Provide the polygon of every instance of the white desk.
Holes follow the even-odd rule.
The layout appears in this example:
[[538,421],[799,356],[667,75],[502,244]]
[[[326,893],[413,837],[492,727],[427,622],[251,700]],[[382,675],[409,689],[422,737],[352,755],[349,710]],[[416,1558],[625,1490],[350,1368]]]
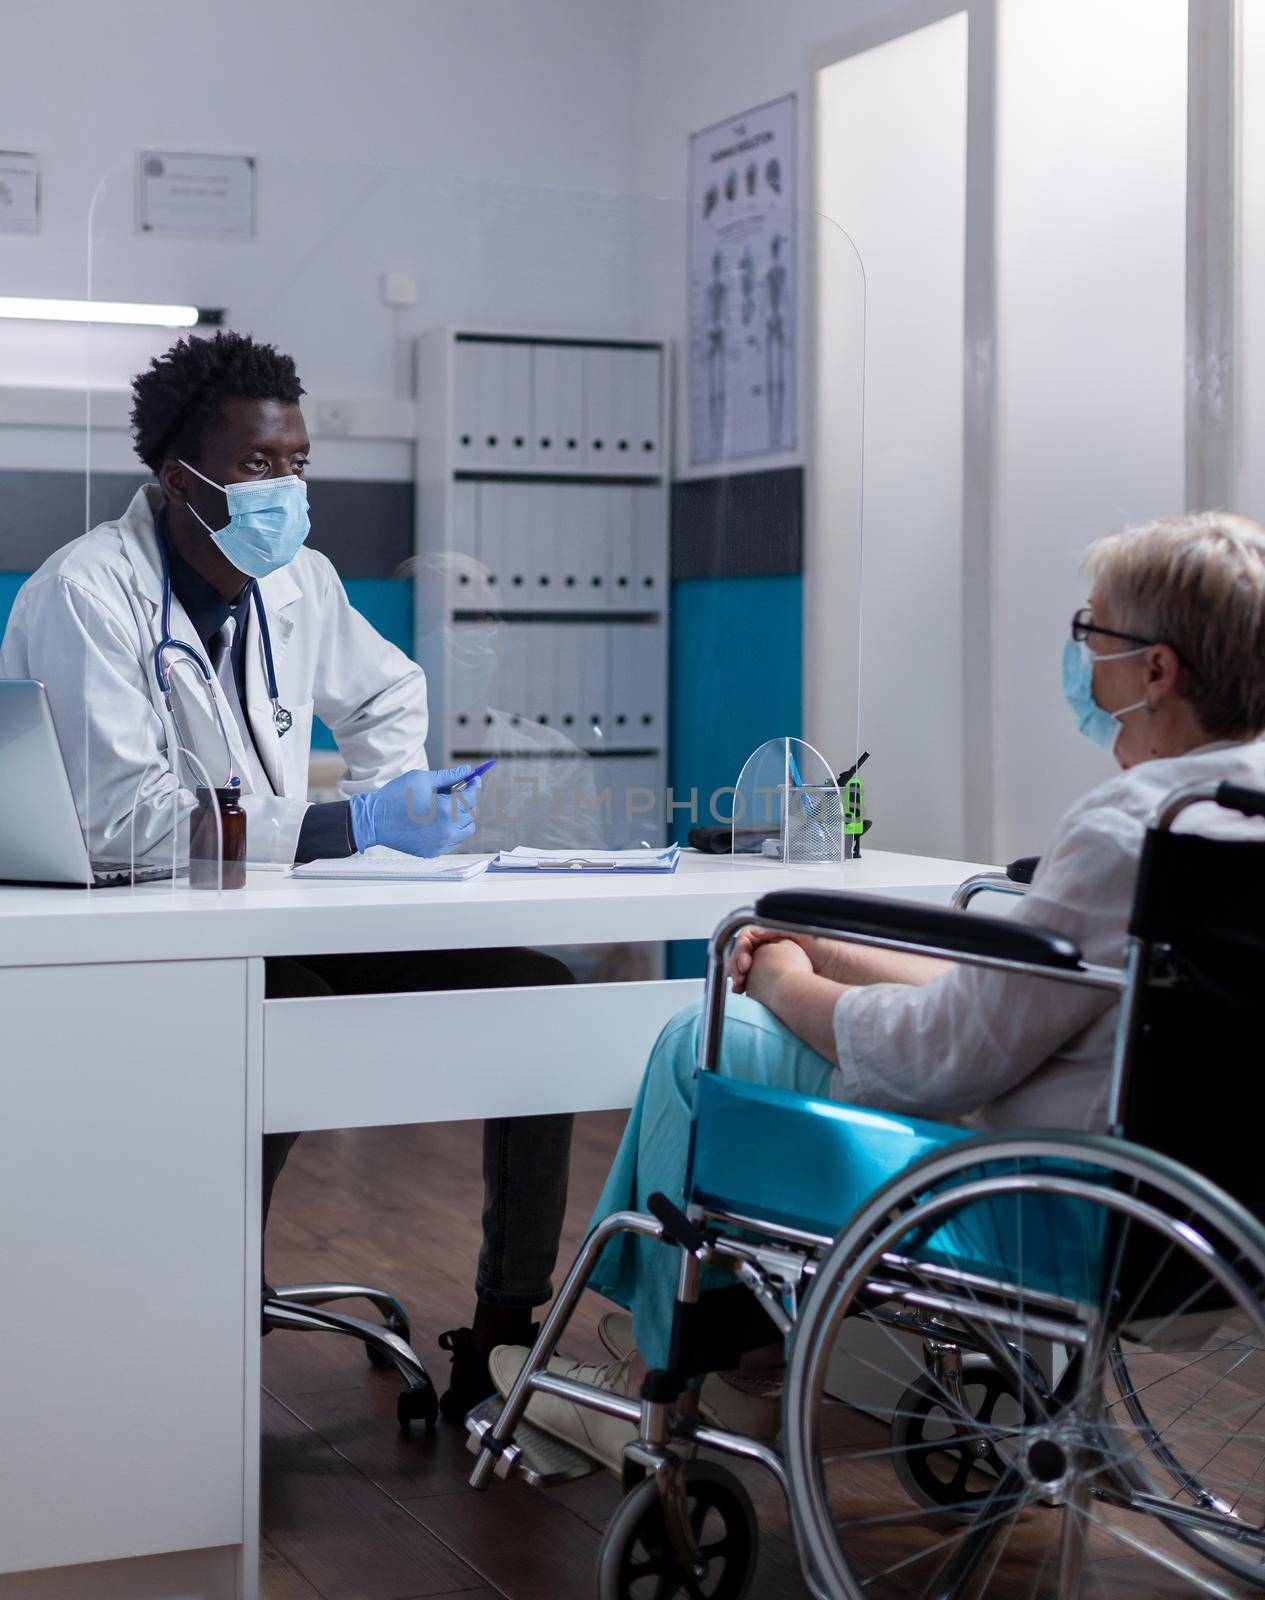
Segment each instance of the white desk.
[[252,1600],[257,1593],[259,1142],[262,1132],[628,1105],[658,1027],[701,988],[694,980],[474,992],[264,1001],[263,956],[704,938],[724,914],[776,887],[836,887],[943,902],[975,864],[872,852],[839,873],[685,856],[675,877],[482,878],[466,884],[354,885],[252,874],[246,890],[219,897],[160,885],[102,892],[0,889],[0,1418],[0,1600]]

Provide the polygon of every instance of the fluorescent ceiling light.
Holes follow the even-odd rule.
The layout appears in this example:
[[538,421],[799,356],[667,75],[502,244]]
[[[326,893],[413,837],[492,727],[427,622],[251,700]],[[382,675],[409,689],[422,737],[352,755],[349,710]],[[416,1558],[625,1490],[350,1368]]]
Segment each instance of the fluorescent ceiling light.
[[201,322],[218,325],[222,320],[223,312],[193,306],[85,300],[0,296],[0,317],[76,322],[145,325],[176,328],[193,327]]

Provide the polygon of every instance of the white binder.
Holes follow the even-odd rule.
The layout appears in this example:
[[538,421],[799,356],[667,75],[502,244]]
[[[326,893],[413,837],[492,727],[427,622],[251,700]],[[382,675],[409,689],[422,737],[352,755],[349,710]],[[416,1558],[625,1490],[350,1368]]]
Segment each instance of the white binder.
[[529,608],[534,604],[532,542],[533,485],[518,483],[501,484],[504,509],[503,534],[503,574],[500,581],[501,598],[499,603],[507,610],[520,610]]
[[633,636],[633,722],[637,744],[644,746],[658,743],[662,735],[661,718],[665,642],[661,623],[635,623],[629,628]]
[[486,697],[483,686],[487,684],[488,674],[481,666],[479,652],[488,638],[488,625],[472,623],[453,623],[451,627],[451,643],[445,654],[444,677],[445,743],[449,749],[468,750],[476,748],[482,735],[482,714]]
[[607,473],[618,471],[613,444],[614,421],[613,368],[611,348],[598,346],[586,348],[584,352],[586,445],[585,464],[591,471]]
[[470,467],[480,462],[484,429],[481,416],[482,386],[482,366],[479,359],[480,346],[457,340],[452,343],[453,441],[453,463],[456,468]]
[[639,741],[637,727],[637,712],[639,697],[634,680],[638,665],[633,635],[640,630],[634,622],[613,622],[607,626],[609,668],[608,673],[608,745],[612,748],[635,746]]
[[559,602],[560,583],[558,573],[559,503],[568,486],[545,482],[523,485],[532,498],[532,512],[530,523],[531,584],[535,607],[554,610]]
[[662,464],[661,373],[661,353],[657,350],[631,352],[631,388],[634,396],[633,415],[634,453],[638,471],[645,473],[659,473]]
[[560,623],[555,626],[554,660],[555,664],[555,726],[578,746],[585,747],[582,698],[581,694],[583,663],[583,625],[574,623]]
[[607,562],[607,604],[616,609],[629,609],[637,604],[634,525],[634,488],[620,485],[603,489],[607,511],[606,540]]
[[540,344],[532,347],[533,401],[533,436],[532,461],[534,465],[560,472],[577,470],[583,463],[585,439],[583,350],[575,346]]
[[527,625],[513,621],[506,621],[501,624],[500,634],[501,652],[493,693],[489,698],[494,708],[508,715],[513,725],[520,725],[529,714],[527,686],[525,682],[527,667],[526,635]]
[[504,499],[507,486],[496,482],[483,481],[476,485],[478,493],[478,532],[477,555],[483,569],[481,592],[473,597],[477,603],[486,606],[500,605],[504,565]]
[[610,848],[636,848],[644,842],[654,845],[661,843],[664,836],[664,804],[656,758],[622,756],[601,762],[600,785],[608,792],[611,821],[608,831]]
[[[484,583],[479,561],[478,511],[479,486],[476,482],[459,481],[452,484],[450,535],[447,552],[453,557],[448,578],[449,603],[462,609],[483,603]],[[428,574],[425,581],[433,581],[433,574]]]
[[498,353],[503,395],[503,412],[504,439],[499,463],[510,470],[521,469],[530,462],[533,450],[532,387],[532,347],[526,343],[507,343],[485,347]]
[[586,582],[582,559],[582,518],[584,489],[579,485],[566,484],[558,486],[556,505],[556,522],[554,603],[560,610],[579,610],[587,603],[585,588]]
[[634,550],[633,604],[643,610],[667,604],[666,551],[662,528],[662,491],[656,486],[636,486],[629,491],[633,502]]
[[579,623],[574,625],[581,636],[580,655],[581,680],[580,685],[582,746],[587,749],[600,750],[607,746],[609,715],[608,692],[609,661],[608,656],[608,628],[601,624]]
[[627,349],[614,349],[611,353],[612,395],[612,456],[610,470],[619,473],[631,473],[639,470],[637,434],[638,422],[638,360],[641,352]]
[[577,609],[605,609],[608,603],[607,590],[606,511],[605,488],[598,485],[572,485],[569,490],[575,506],[578,561]]

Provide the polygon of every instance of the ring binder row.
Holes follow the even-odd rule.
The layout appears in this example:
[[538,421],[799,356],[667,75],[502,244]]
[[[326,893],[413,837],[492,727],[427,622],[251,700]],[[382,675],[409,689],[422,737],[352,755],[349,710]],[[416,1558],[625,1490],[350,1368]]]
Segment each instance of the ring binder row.
[[[433,731],[426,750],[432,761],[487,754],[647,753],[661,780],[666,744],[666,627],[668,596],[668,493],[666,477],[666,349],[663,343],[438,329],[419,338],[415,613],[419,658],[427,671]],[[660,842],[666,829],[661,816],[645,817],[635,844]]]
[[517,621],[505,619],[498,622],[454,622],[451,626],[445,658],[429,670],[440,677],[445,714],[445,742],[448,749],[499,751],[514,729],[540,743],[543,753],[557,745],[556,734],[584,751],[659,748],[663,741],[664,639],[660,622],[613,623]]
[[666,575],[661,488],[656,487],[543,482],[456,481],[452,490],[452,553],[472,559],[452,563],[453,606],[460,609],[583,611],[657,610],[663,602]]
[[661,349],[582,342],[535,343],[458,335],[451,342],[452,408],[448,432],[454,467],[461,469],[521,470],[534,467],[550,472],[657,475],[661,469]]

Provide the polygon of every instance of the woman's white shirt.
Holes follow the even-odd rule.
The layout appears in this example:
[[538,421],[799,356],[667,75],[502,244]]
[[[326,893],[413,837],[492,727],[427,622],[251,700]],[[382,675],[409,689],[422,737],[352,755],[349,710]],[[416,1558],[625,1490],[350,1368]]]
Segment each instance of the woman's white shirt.
[[[1100,1130],[1105,1126],[1109,1071],[1117,1008],[1110,992],[961,965],[922,987],[886,984],[848,989],[836,1005],[834,1020],[838,1060],[833,1092],[839,1100],[993,1128],[1039,1126]],[[1075,941],[1089,962],[1118,967],[1123,957],[1140,853],[1147,823],[1164,797],[1187,783],[1227,780],[1265,789],[1265,740],[1243,744],[1211,744],[1180,757],[1150,760],[1107,780],[1066,811],[1040,864],[1030,891],[1016,906],[1015,920],[1056,930]],[[1263,826],[1212,806],[1200,806],[1183,815],[1177,826],[1210,835],[1265,838]]]

